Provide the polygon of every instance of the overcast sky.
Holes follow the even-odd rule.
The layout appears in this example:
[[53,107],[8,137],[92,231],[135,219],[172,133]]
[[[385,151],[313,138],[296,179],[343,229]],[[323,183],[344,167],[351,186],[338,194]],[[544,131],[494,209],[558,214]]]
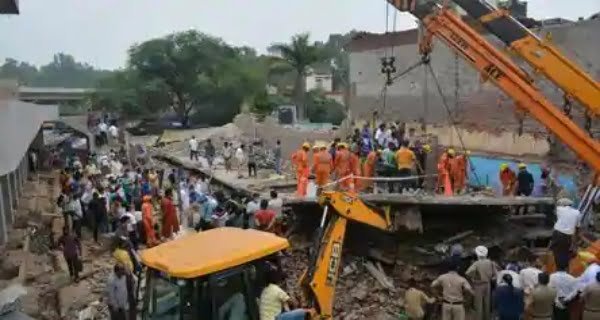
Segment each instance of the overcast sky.
[[[177,31],[195,29],[217,36],[234,45],[249,45],[262,52],[271,42],[286,41],[294,34],[309,31],[314,39],[325,40],[330,33],[343,33],[352,29],[376,32],[385,32],[385,2],[380,0],[178,0],[19,0],[21,13],[17,16],[0,16],[0,62],[7,56],[39,65],[47,63],[55,52],[71,53],[77,59],[102,68],[115,68],[125,65],[126,51],[131,44]],[[563,17],[573,19],[582,16],[587,17],[600,10],[600,0],[529,0],[529,15],[535,18]],[[414,19],[408,14],[397,14],[397,30],[409,28],[414,24]]]

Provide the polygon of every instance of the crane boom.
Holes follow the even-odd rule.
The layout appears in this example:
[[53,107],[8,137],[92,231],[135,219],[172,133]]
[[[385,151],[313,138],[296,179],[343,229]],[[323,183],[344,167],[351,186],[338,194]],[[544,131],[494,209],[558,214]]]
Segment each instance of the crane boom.
[[[517,65],[472,28],[451,11],[431,2],[427,2],[415,6],[410,12],[421,20],[427,32],[443,41],[453,50],[457,52],[486,78],[491,81],[507,95],[511,97],[518,105],[527,111],[536,119],[546,127],[592,168],[597,172],[600,172],[600,144],[588,135],[576,124],[566,116],[531,83]],[[405,2],[401,0],[387,0],[390,4],[400,10],[406,8]]]
[[484,1],[476,0],[452,0],[472,17],[478,20],[488,31],[496,36],[528,63],[538,72],[545,76],[564,91],[568,97],[573,97],[596,116],[600,116],[600,84],[575,63],[567,58],[550,41],[544,41],[514,18],[505,10],[496,8]]

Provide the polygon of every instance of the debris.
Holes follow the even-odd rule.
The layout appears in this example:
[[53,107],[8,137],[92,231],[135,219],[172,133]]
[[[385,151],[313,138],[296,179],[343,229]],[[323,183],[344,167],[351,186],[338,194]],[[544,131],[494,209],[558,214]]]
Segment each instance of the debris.
[[467,230],[469,231],[462,232],[449,238],[448,238],[441,243],[445,244],[450,244],[457,241],[461,240],[473,234],[475,232],[472,230]]
[[385,255],[381,250],[374,248],[369,248],[368,252],[368,256],[371,258],[384,263],[388,265],[392,265],[395,263],[395,259]]
[[27,294],[27,290],[20,284],[14,284],[0,291],[0,315],[4,315],[12,312],[20,310],[21,306],[21,297]]
[[394,285],[392,281],[388,279],[387,275],[383,272],[383,270],[377,267],[372,263],[368,261],[364,264],[368,272],[383,286],[381,287],[383,287],[387,289],[392,290],[394,289]]

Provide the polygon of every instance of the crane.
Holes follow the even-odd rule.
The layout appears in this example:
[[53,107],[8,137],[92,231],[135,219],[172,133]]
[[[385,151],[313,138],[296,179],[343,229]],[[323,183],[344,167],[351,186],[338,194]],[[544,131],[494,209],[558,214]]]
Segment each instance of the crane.
[[600,143],[590,137],[574,122],[565,115],[534,85],[532,80],[520,67],[494,46],[452,11],[433,2],[420,2],[413,0],[386,0],[393,6],[402,11],[408,11],[421,21],[425,29],[425,35],[421,46],[422,54],[427,56],[431,49],[431,41],[434,36],[442,41],[480,72],[483,78],[490,81],[515,101],[517,105],[525,110],[547,128],[596,172],[600,172]]
[[573,98],[583,105],[590,112],[596,116],[600,116],[600,84],[575,63],[563,55],[558,48],[549,41],[544,41],[514,18],[505,10],[495,8],[486,2],[478,0],[452,0],[472,17],[478,20],[486,30],[493,34],[514,52],[523,59],[537,72],[542,74],[564,91],[566,97]]

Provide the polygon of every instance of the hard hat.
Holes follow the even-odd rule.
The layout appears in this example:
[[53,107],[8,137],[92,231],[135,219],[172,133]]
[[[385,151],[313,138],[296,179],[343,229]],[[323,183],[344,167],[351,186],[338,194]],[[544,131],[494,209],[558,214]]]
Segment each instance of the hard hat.
[[431,150],[431,146],[428,144],[424,144],[426,145],[422,145],[424,146],[422,147],[425,152],[430,152]]
[[323,144],[320,144],[319,149],[323,149],[324,150],[328,148],[328,147],[325,143],[321,143]]
[[376,150],[377,154],[381,154],[382,153],[382,149],[378,149]]
[[344,142],[340,142],[339,144],[338,142],[338,146],[344,148],[348,147],[346,146],[348,145]]
[[501,164],[500,165],[500,169],[503,170],[507,169],[509,167],[507,163],[503,163]]
[[518,164],[518,168],[526,168],[527,167],[525,163],[522,162]]
[[592,253],[588,251],[579,251],[578,253],[578,257],[582,260],[589,264],[589,263],[598,262],[598,257],[597,257]]
[[302,148],[310,148],[310,143],[306,142],[305,141],[302,145]]
[[316,144],[315,143],[312,147],[313,150],[316,150],[320,148],[320,146]]
[[487,257],[488,251],[488,249],[484,246],[480,246],[482,245],[478,246],[474,249],[475,253],[478,257],[483,257],[481,258]]
[[455,153],[454,149],[450,148],[447,150],[447,153],[450,155],[454,155]]
[[471,154],[470,150],[466,150],[465,153],[466,155],[470,155]]

